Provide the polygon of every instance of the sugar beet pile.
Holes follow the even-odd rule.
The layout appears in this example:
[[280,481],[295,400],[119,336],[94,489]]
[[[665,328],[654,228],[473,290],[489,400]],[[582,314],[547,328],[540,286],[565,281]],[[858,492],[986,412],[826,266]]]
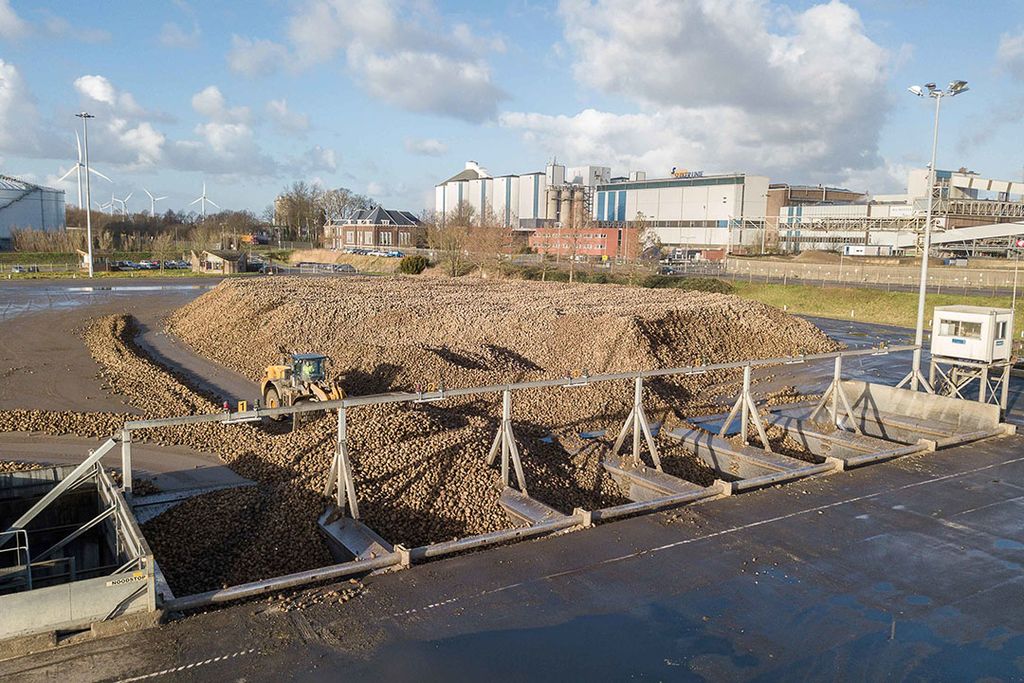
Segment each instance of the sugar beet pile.
[[[457,387],[556,377],[820,352],[837,346],[812,325],[771,307],[727,295],[595,285],[396,278],[274,278],[270,280],[228,280],[173,314],[167,327],[198,352],[257,380],[266,365],[279,361],[278,349],[329,354],[347,393],[354,395],[418,388]],[[143,438],[214,452],[259,486],[198,497],[147,524],[145,533],[178,594],[320,566],[330,561],[315,521],[325,504],[321,494],[333,450],[333,418],[324,418],[290,433],[273,433],[257,427],[209,425],[153,431]],[[497,504],[501,476],[482,462],[499,423],[500,407],[497,395],[431,404],[362,407],[349,410],[349,439],[363,520],[390,541],[412,546],[508,527],[508,520]],[[608,382],[577,389],[517,392],[513,400],[513,419],[531,495],[560,509],[593,508],[625,501],[598,462],[628,411],[632,396],[631,382]],[[216,405],[149,361],[134,344],[131,318],[101,318],[86,334],[86,343],[103,368],[107,387],[153,416],[216,411]],[[716,388],[737,385],[736,372],[649,382],[646,404],[651,419],[672,422],[722,407]],[[668,470],[706,484],[711,473],[666,440],[663,455]],[[43,427],[53,414],[0,414],[0,429]],[[64,431],[88,432],[89,418],[61,419]],[[96,415],[97,431],[105,433],[118,416]],[[580,432],[610,431],[605,438],[581,438]]]

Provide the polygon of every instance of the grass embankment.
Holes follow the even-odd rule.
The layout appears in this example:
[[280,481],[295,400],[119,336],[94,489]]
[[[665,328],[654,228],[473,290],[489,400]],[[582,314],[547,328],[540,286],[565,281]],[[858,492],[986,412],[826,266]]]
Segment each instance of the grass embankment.
[[402,258],[373,256],[343,253],[339,251],[323,249],[308,249],[306,250],[294,250],[288,255],[288,260],[291,265],[296,265],[302,262],[330,264],[347,264],[352,266],[361,273],[378,274],[392,274],[396,272]]
[[[733,282],[734,294],[785,309],[790,313],[884,324],[912,328],[916,326],[918,292],[889,292],[873,289],[751,283]],[[1011,307],[1011,296],[967,296],[944,294],[928,294],[926,300],[926,326],[930,323],[933,307],[962,304],[1007,308]],[[1015,316],[1015,336],[1019,335],[1024,326],[1024,316]]]
[[[733,293],[733,286],[723,280],[707,277],[682,277],[653,274],[641,271],[635,272],[611,272],[581,268],[572,274],[574,282],[593,284],[613,284],[634,286],[652,289],[670,288],[718,293]],[[512,278],[538,281],[561,282],[569,282],[570,272],[563,268],[544,268],[536,266],[513,266],[503,265],[501,269],[503,275]]]

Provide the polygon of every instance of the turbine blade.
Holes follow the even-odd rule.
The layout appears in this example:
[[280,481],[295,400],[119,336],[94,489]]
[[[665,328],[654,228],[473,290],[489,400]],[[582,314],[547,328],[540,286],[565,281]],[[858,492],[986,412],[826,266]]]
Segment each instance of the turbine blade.
[[189,203],[190,206],[202,201],[203,197],[201,197]]
[[133,193],[132,192],[128,192],[130,193],[122,200],[120,201],[124,202],[128,201],[131,197]]
[[112,180],[107,176],[95,169],[91,167],[90,166],[89,171],[92,173],[108,181],[108,182],[112,182]]
[[145,194],[151,198],[151,200],[154,199],[153,195],[146,189],[144,188],[143,190]]
[[220,208],[222,208],[220,206],[208,198],[206,200],[207,204],[208,203],[219,209]]
[[168,198],[168,196],[159,196],[161,197],[156,197],[155,196],[154,201],[158,201],[163,200]]
[[59,178],[57,182],[61,182],[68,178],[71,174],[77,170],[77,166],[74,166],[62,176]]
[[83,156],[82,149],[81,140],[79,134],[75,130],[78,159],[79,164],[81,164]]

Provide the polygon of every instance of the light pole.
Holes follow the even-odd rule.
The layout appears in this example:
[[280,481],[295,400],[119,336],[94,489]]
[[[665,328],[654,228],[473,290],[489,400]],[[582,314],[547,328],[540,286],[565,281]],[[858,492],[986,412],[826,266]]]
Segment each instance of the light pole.
[[928,261],[931,245],[931,235],[936,173],[936,161],[939,115],[941,102],[944,97],[953,97],[968,90],[966,80],[951,81],[946,90],[938,89],[934,83],[929,83],[924,86],[911,86],[908,90],[917,97],[929,97],[935,100],[931,161],[928,172],[926,221],[921,256],[921,267],[915,343],[918,347],[914,352],[911,371],[900,384],[904,384],[909,378],[912,390],[918,390],[920,383],[924,382],[927,387],[921,368],[922,358],[923,333],[928,271]]
[[85,169],[86,204],[86,220],[87,224],[86,228],[87,246],[88,272],[89,279],[94,276],[93,249],[91,227],[91,199],[89,171],[89,154],[87,124],[89,118],[94,118],[94,116],[84,111],[74,115],[83,120],[84,159]]

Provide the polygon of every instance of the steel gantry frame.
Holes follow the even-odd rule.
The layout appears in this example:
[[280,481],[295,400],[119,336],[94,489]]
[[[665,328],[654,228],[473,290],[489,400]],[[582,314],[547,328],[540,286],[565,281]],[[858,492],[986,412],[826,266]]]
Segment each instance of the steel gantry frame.
[[[337,444],[324,491],[325,496],[333,497],[338,509],[358,520],[359,514],[356,485],[351,465],[347,433],[347,410],[370,405],[431,403],[461,397],[502,394],[502,415],[496,436],[486,456],[487,464],[493,466],[498,454],[502,454],[501,468],[503,484],[511,485],[513,471],[519,488],[525,494],[527,486],[512,425],[512,392],[548,388],[576,388],[600,382],[631,380],[634,384],[632,408],[613,447],[616,454],[630,432],[633,436],[633,460],[640,463],[641,438],[646,442],[656,468],[660,470],[660,455],[643,406],[643,380],[652,378],[674,376],[693,376],[715,371],[741,369],[744,373],[743,389],[734,406],[734,412],[742,412],[742,432],[746,440],[746,424],[753,423],[766,447],[768,442],[750,389],[752,368],[806,363],[824,360],[872,355],[876,356],[916,350],[913,344],[784,357],[745,360],[714,364],[592,375],[568,376],[563,378],[451,389],[441,387],[434,391],[398,392],[352,397],[329,401],[303,403],[288,407],[266,408],[175,417],[135,420],[124,423],[119,441],[122,446],[122,466],[125,472],[131,472],[132,432],[170,426],[182,426],[216,422],[226,424],[253,422],[262,418],[318,412],[338,411]],[[111,439],[104,447],[104,452],[111,449],[118,440]],[[125,478],[125,490],[130,493],[130,478]],[[837,367],[837,378],[841,372],[840,363]]]

